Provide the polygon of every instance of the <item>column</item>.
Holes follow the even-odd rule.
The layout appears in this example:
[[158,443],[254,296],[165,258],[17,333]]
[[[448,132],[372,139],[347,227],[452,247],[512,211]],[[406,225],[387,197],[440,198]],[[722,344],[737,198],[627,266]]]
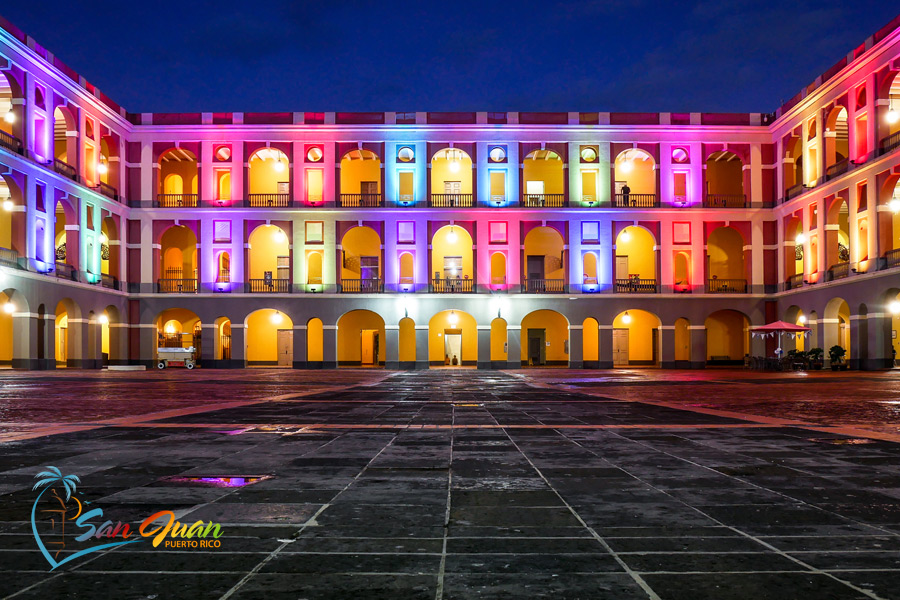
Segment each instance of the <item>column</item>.
[[201,323],[201,354],[199,358],[199,367],[217,368],[221,366],[217,360],[218,341],[216,335],[218,328],[214,323]]
[[385,325],[385,343],[386,357],[385,368],[388,370],[400,370],[399,351],[399,325]]
[[867,328],[867,340],[866,359],[858,367],[864,370],[875,370],[893,367],[892,342],[891,335],[892,315],[883,313],[869,313],[866,320]]
[[426,325],[415,325],[416,351],[415,370],[426,370],[430,367],[428,341],[429,327]]
[[849,364],[849,369],[863,369],[862,363],[868,352],[868,324],[866,315],[850,315],[850,321],[849,323],[851,344],[848,355],[845,357]]
[[232,322],[231,327],[231,362],[230,366],[233,368],[245,368],[246,364],[245,353],[246,349],[245,338],[245,325],[242,323],[239,324]]
[[599,361],[598,368],[603,369],[613,369],[613,325],[599,325],[598,345],[599,343],[598,353]]
[[705,368],[707,355],[706,330],[705,326],[696,326],[692,325],[690,328],[691,350],[691,368],[701,369]]
[[666,369],[676,368],[674,351],[675,345],[675,329],[674,325],[670,326],[660,326],[660,367]]
[[507,325],[507,369],[521,369],[521,326],[517,325]]
[[37,353],[37,344],[39,332],[37,316],[27,312],[14,312],[12,316],[13,342],[12,365],[14,369],[30,370],[40,368]]
[[490,352],[490,343],[491,325],[479,325],[477,328],[477,368],[480,370],[487,370],[491,369]]
[[338,367],[337,350],[337,325],[323,325],[323,368],[330,369],[334,369]]
[[569,325],[568,356],[568,368],[575,369],[583,369],[583,325]]
[[751,238],[749,248],[744,247],[744,252],[751,252],[750,272],[746,274],[748,278],[748,291],[752,293],[761,293],[765,292],[764,257],[765,252],[764,243],[763,227],[764,223],[761,217],[757,216],[751,222]]
[[307,342],[308,337],[307,332],[307,325],[294,325],[293,330],[293,349],[292,356],[293,362],[292,367],[295,369],[304,369],[308,368],[307,359],[308,355]]

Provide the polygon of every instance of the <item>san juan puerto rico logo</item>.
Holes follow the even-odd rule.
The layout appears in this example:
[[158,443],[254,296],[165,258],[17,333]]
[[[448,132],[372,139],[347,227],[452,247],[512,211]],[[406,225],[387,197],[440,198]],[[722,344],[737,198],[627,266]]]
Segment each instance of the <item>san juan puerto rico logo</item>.
[[37,474],[33,491],[40,490],[31,509],[31,527],[38,548],[50,565],[51,571],[65,564],[89,554],[122,546],[149,541],[154,548],[220,549],[221,527],[218,523],[198,521],[190,525],[178,522],[172,510],[160,510],[148,516],[134,529],[128,524],[106,518],[103,509],[92,505],[77,489],[82,480],[75,474],[64,475],[57,467],[49,466]]

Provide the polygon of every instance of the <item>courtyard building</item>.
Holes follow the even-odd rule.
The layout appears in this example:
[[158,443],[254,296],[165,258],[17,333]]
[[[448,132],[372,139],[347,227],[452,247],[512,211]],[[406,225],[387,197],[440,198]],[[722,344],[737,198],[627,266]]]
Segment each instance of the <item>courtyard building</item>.
[[697,368],[744,364],[746,356],[773,355],[778,341],[751,336],[750,328],[778,320],[809,326],[809,338],[781,340],[783,350],[844,347],[850,368],[880,369],[892,366],[900,327],[900,19],[894,19],[772,113],[632,113],[440,112],[131,113],[13,25],[0,19],[0,365],[21,369],[100,368],[106,365],[157,365],[159,348],[194,348],[201,367],[255,367],[427,369],[437,367],[500,369],[528,366]]

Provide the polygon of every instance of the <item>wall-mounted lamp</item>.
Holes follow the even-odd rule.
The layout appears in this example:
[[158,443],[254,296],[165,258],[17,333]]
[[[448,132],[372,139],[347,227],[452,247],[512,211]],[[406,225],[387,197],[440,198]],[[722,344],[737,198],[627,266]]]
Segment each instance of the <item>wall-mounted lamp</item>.
[[632,318],[628,312],[627,310],[622,317],[622,322],[627,325],[631,323],[632,322]]
[[283,316],[279,311],[275,311],[271,316],[270,319],[271,323],[275,325],[280,325],[283,321]]
[[625,230],[624,228],[619,235],[619,241],[623,243],[627,243],[631,240],[631,235],[626,226]]

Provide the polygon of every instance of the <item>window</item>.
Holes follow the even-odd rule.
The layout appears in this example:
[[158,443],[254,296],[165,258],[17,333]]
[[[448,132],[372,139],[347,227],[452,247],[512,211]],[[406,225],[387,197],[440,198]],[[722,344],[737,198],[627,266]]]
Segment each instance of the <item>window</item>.
[[507,222],[489,222],[489,243],[507,243]]
[[220,221],[218,220],[213,222],[214,228],[214,242],[231,242],[231,221]]
[[413,221],[400,221],[398,224],[398,243],[415,243],[415,225]]
[[502,170],[496,170],[494,171],[490,171],[490,199],[491,203],[499,206],[505,202],[506,196],[506,172]]
[[506,161],[506,156],[507,156],[505,147],[501,146],[495,146],[490,149],[489,154],[489,158],[491,162],[498,163],[502,163]]
[[402,171],[398,173],[398,201],[403,205],[407,205],[413,203],[415,199],[414,194],[414,173],[411,171]]
[[307,198],[307,203],[312,204],[319,204],[323,202],[323,171],[319,169],[309,169],[306,171],[307,177],[307,184],[306,188]]
[[400,162],[408,163],[414,161],[415,155],[413,148],[407,146],[403,146],[398,149],[397,158]]
[[673,225],[673,243],[678,244],[689,244],[691,241],[691,226],[689,222],[675,222]]
[[597,161],[598,157],[598,153],[596,147],[592,146],[581,146],[580,152],[581,162],[588,163],[593,163]]
[[444,259],[444,279],[454,279],[461,278],[462,274],[462,256],[446,256]]
[[312,146],[307,148],[306,157],[308,162],[312,163],[316,163],[322,161],[324,154],[322,148],[318,146]]
[[88,230],[94,230],[94,207],[88,203],[86,206],[86,222]]
[[599,243],[599,222],[582,222],[582,243]]
[[673,172],[673,200],[675,203],[683,205],[687,202],[687,178],[688,174],[684,172]]
[[219,146],[215,149],[214,154],[216,160],[221,162],[225,162],[230,160],[231,156],[231,150],[230,146]]
[[687,163],[689,159],[689,155],[686,149],[682,148],[674,148],[672,151],[672,158],[673,162],[681,164]]
[[318,244],[324,242],[324,223],[321,221],[307,221],[305,224],[305,239],[307,244]]

